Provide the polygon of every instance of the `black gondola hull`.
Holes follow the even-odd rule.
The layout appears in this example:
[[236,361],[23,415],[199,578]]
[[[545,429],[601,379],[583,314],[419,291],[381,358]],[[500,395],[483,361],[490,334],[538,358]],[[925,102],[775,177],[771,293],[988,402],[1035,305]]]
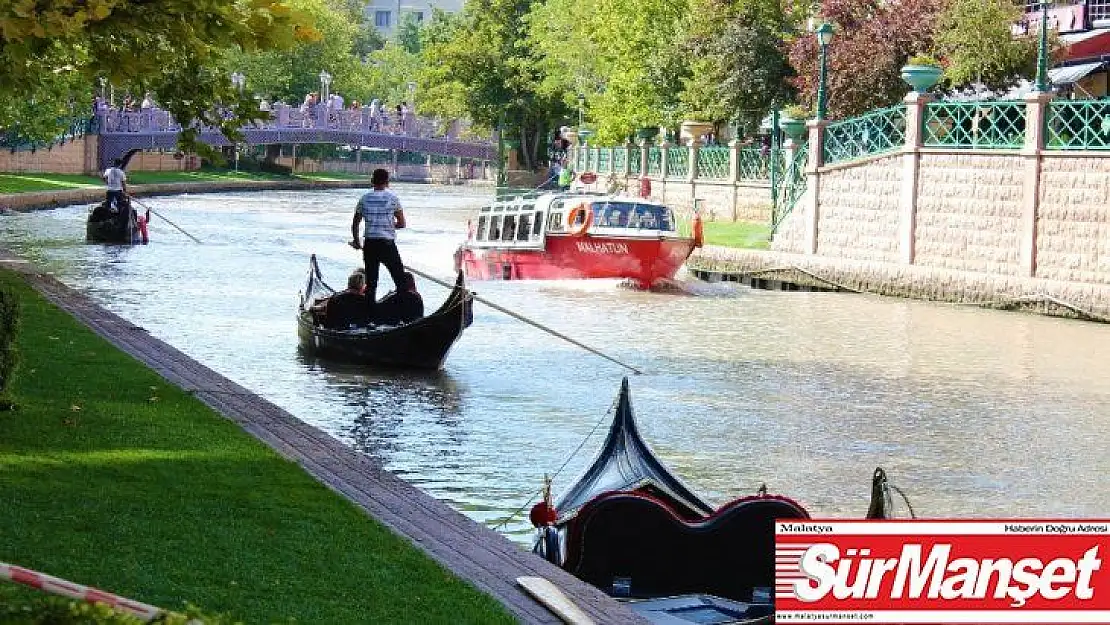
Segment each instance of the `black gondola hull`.
[[[449,352],[473,319],[473,294],[463,285],[461,274],[453,290],[442,306],[431,314],[412,323],[396,327],[369,331],[365,329],[347,330],[328,329],[315,322],[312,312],[302,303],[297,319],[300,344],[305,353],[324,359],[347,363],[402,368],[433,370],[441,368]],[[313,276],[319,277],[313,258]],[[310,275],[310,292],[313,279]]]

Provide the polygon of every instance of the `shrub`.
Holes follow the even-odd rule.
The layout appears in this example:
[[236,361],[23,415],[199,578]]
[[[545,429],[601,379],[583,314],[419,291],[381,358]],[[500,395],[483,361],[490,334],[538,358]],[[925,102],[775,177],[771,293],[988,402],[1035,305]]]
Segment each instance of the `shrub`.
[[292,174],[292,169],[290,166],[264,160],[259,163],[259,170],[263,172],[271,173],[288,176]]
[[906,65],[927,66],[940,68],[942,66],[939,60],[932,56],[924,54],[917,54],[909,58]]
[[7,390],[18,361],[18,354],[16,341],[20,312],[19,301],[15,293],[7,289],[0,289],[0,409],[10,409],[14,406],[7,396]]
[[788,118],[796,120],[806,120],[813,116],[810,109],[801,105],[791,105],[783,108],[782,113],[786,115]]

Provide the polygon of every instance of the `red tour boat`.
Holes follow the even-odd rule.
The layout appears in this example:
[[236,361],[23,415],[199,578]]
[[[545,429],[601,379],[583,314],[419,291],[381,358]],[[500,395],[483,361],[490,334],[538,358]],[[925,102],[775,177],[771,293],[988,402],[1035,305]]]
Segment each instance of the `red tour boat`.
[[635,280],[640,288],[649,288],[661,279],[671,279],[695,248],[701,246],[701,222],[695,217],[693,237],[679,234],[673,212],[666,206],[638,198],[574,192],[553,192],[531,197],[525,196],[496,202],[480,209],[476,226],[470,223],[467,241],[456,251],[456,267],[473,280],[622,278]]

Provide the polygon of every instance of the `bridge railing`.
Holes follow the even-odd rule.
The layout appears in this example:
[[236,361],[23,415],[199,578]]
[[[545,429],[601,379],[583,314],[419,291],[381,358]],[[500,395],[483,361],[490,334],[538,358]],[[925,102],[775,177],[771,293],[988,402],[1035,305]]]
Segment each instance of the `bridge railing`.
[[[243,130],[329,130],[374,133],[419,138],[436,138],[457,139],[462,127],[459,121],[415,116],[410,113],[403,116],[384,110],[372,115],[370,107],[337,110],[322,104],[307,107],[276,104],[269,107],[270,119],[243,126]],[[178,133],[184,128],[169,112],[155,108],[130,111],[109,108],[98,111],[98,126],[100,134],[141,134]],[[201,126],[202,131],[216,132],[217,128]]]

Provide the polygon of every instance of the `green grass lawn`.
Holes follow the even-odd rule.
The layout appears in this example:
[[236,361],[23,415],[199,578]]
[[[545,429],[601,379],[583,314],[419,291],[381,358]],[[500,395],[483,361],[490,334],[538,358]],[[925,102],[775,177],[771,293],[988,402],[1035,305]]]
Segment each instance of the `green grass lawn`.
[[[0,416],[0,559],[173,610],[181,610],[186,602],[251,623],[289,622],[306,623],[508,623],[514,620],[495,600],[466,584],[232,423],[123,353],[38,296],[15,274],[0,270],[0,287],[12,289],[21,298],[20,364],[10,389],[20,407]],[[34,592],[0,580],[0,607],[29,600]]]
[[770,239],[770,225],[760,222],[732,221],[720,221],[710,222],[703,223],[704,229],[704,241],[706,245],[714,245],[739,248],[758,249],[769,249]]
[[[203,169],[198,171],[178,172],[129,172],[128,177],[129,184],[184,183],[204,183],[240,180],[246,181],[259,180],[310,180],[314,181],[337,180],[369,180],[369,176],[336,172],[309,173],[286,176],[278,174],[254,172],[237,172],[232,170],[212,169]],[[103,188],[103,181],[98,177],[72,174],[14,173],[0,173],[0,194],[63,190],[82,188]]]

